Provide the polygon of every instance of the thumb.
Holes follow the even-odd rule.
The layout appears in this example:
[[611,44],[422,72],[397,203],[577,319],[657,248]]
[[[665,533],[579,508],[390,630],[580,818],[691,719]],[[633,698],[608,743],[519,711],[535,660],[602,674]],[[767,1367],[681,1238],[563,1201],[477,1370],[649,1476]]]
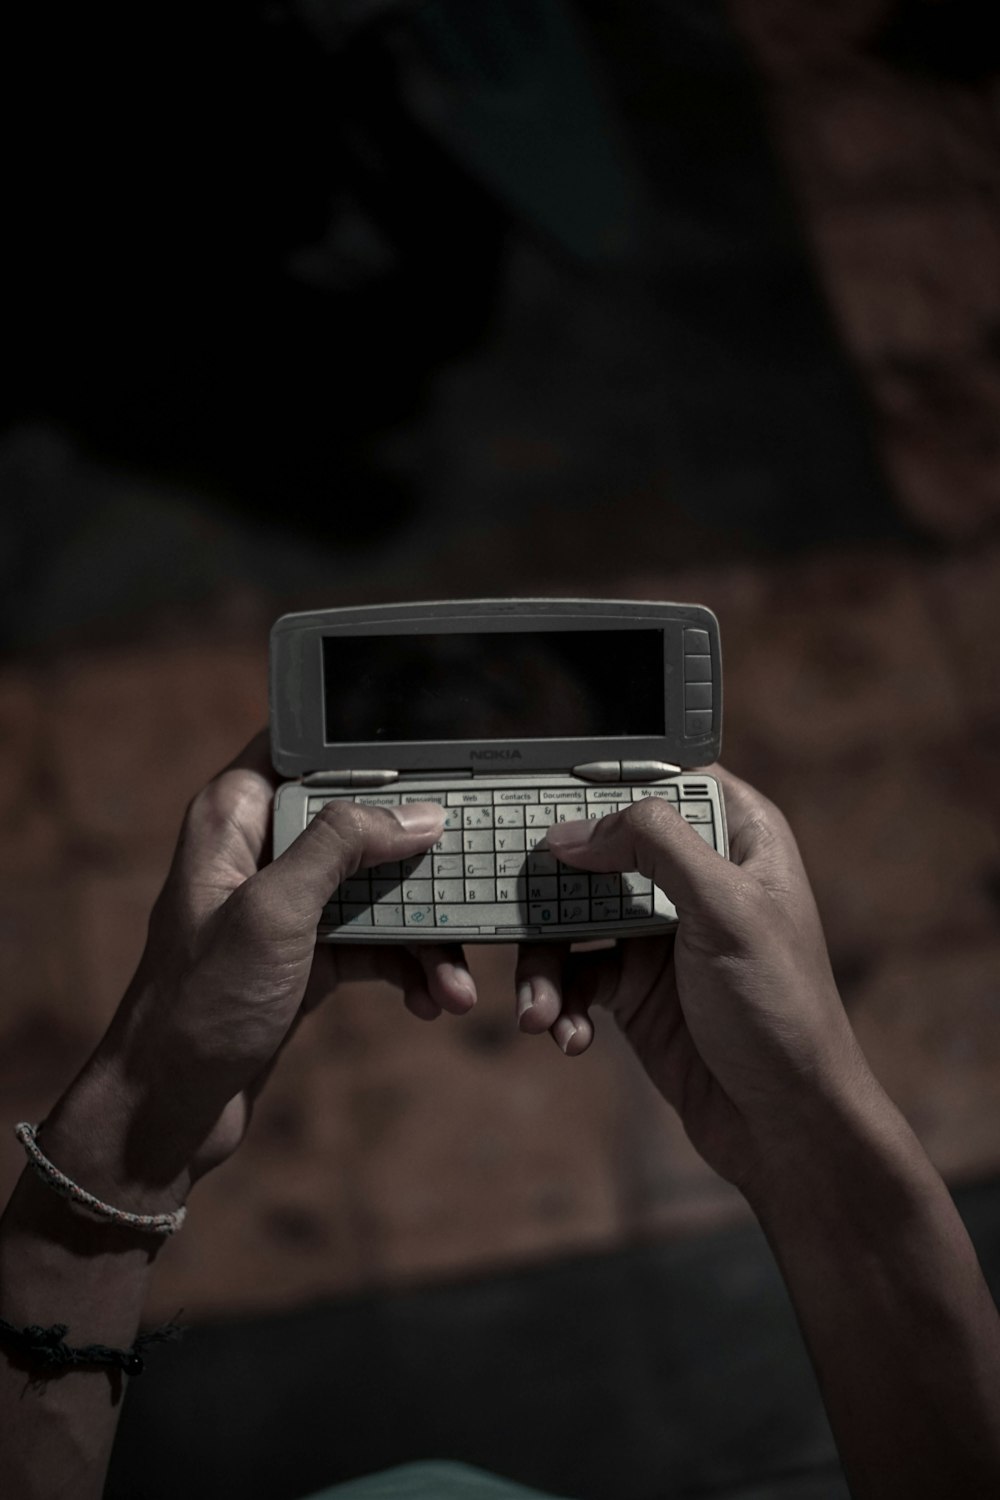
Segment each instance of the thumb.
[[253,877],[252,884],[258,887],[257,895],[274,910],[287,911],[297,923],[317,924],[323,908],[339,885],[358,870],[389,861],[396,861],[426,851],[442,832],[446,809],[435,803],[412,803],[388,810],[336,800],[327,804],[279,857]]
[[557,824],[548,829],[543,846],[562,861],[580,869],[607,872],[637,871],[647,877],[672,901],[679,914],[720,915],[720,908],[739,900],[739,889],[746,881],[737,868],[711,848],[665,799],[650,797],[621,812],[595,819]]

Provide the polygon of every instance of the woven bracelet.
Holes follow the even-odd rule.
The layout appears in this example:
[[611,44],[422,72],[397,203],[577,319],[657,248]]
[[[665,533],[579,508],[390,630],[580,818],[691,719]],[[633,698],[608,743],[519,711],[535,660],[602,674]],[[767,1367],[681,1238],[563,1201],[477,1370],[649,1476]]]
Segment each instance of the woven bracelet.
[[38,1127],[21,1121],[15,1127],[15,1134],[22,1145],[35,1172],[54,1192],[84,1208],[103,1220],[148,1233],[164,1236],[173,1235],[182,1225],[186,1217],[186,1208],[182,1206],[173,1213],[143,1215],[116,1208],[89,1193],[63,1174],[42,1152],[36,1141]]
[[47,1328],[35,1325],[18,1328],[0,1317],[0,1342],[29,1361],[41,1365],[43,1374],[54,1375],[76,1368],[117,1368],[132,1376],[142,1375],[145,1366],[143,1354],[149,1344],[174,1340],[181,1336],[183,1329],[174,1321],[138,1336],[130,1349],[119,1349],[98,1344],[76,1347],[65,1344],[68,1325],[57,1324]]

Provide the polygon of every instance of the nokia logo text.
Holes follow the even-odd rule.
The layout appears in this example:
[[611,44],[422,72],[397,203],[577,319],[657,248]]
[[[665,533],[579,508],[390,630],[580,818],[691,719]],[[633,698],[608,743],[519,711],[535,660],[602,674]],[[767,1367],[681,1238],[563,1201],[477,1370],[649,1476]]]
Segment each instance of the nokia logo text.
[[470,757],[474,759],[498,759],[509,760],[522,758],[519,749],[491,749],[491,750],[470,751]]

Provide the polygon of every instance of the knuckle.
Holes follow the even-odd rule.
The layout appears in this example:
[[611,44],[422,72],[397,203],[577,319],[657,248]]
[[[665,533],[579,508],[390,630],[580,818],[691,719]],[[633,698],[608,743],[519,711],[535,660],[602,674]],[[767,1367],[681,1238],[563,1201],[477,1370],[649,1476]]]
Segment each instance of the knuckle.
[[636,821],[642,826],[662,827],[677,815],[671,805],[664,797],[651,796],[642,799],[625,812],[625,816]]
[[647,797],[626,810],[621,815],[626,826],[643,840],[651,839],[658,840],[670,832],[678,815],[665,799],[658,797]]
[[220,833],[241,819],[246,812],[260,800],[260,778],[251,779],[239,769],[226,769],[199,790],[188,805],[185,817],[186,826],[210,833]]
[[347,871],[356,867],[367,836],[370,830],[370,818],[367,810],[348,802],[332,802],[323,807],[310,824],[313,839],[323,844],[326,853],[333,858],[341,879]]

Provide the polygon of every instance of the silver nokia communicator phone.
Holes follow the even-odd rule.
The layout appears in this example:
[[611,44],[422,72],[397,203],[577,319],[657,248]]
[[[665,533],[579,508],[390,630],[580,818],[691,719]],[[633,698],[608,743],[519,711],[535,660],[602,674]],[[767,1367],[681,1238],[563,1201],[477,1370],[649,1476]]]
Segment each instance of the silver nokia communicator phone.
[[325,804],[341,799],[384,808],[415,801],[437,801],[446,811],[444,831],[429,853],[358,872],[335,892],[319,925],[320,940],[362,942],[576,940],[650,934],[669,929],[677,915],[668,898],[639,873],[589,874],[562,864],[542,846],[553,822],[605,816],[647,797],[664,798],[723,857],[728,853],[724,803],[716,779],[692,769],[717,759],[721,740],[721,667],[717,620],[699,605],[601,600],[511,599],[377,605],[286,615],[272,627],[270,652],[270,719],[273,766],[285,778],[274,800],[274,854],[281,854]]

